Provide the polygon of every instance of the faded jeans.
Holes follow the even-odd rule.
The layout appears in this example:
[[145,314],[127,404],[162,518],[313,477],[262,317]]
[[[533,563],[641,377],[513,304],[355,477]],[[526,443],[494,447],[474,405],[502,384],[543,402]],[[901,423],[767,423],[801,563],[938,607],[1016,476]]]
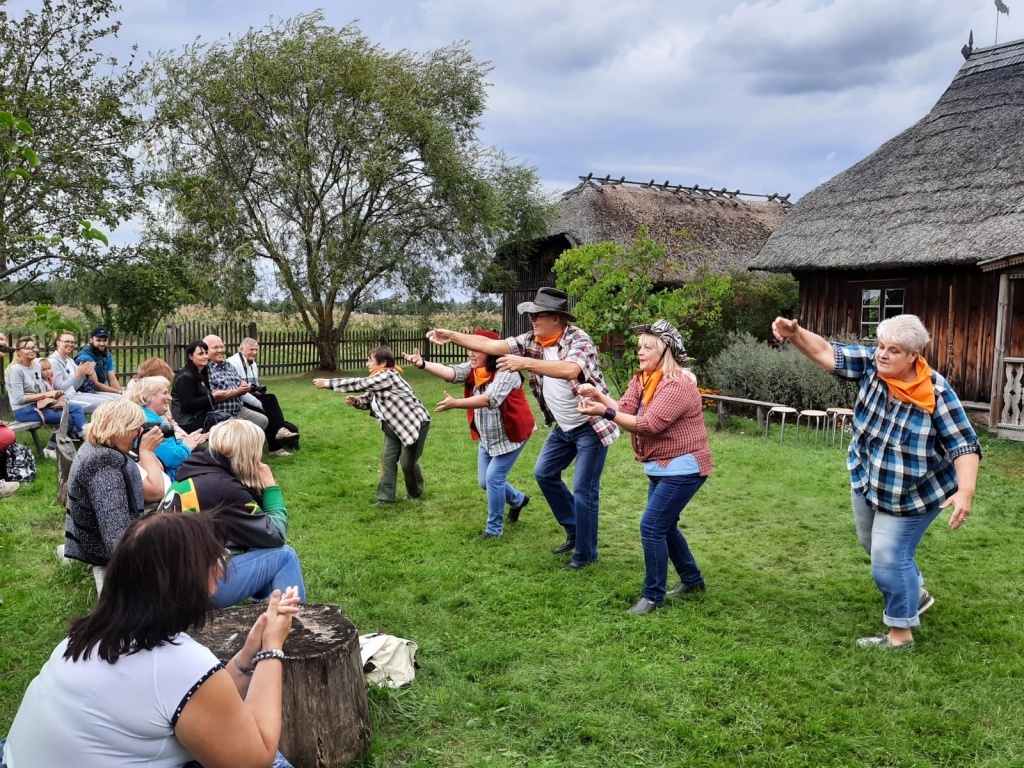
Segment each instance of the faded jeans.
[[296,552],[289,546],[265,549],[253,549],[230,558],[223,574],[217,582],[217,589],[211,600],[214,607],[219,609],[235,605],[246,599],[267,600],[275,589],[283,591],[290,586],[298,586],[300,601],[305,602],[306,598],[301,567]]
[[642,596],[655,603],[662,603],[665,599],[668,565],[670,559],[684,585],[694,586],[703,582],[703,576],[678,525],[681,512],[707,478],[697,474],[664,476],[649,476],[648,501],[640,523],[641,541],[644,553],[646,570]]
[[940,507],[921,515],[895,516],[880,510],[874,510],[863,496],[853,491],[851,495],[858,540],[871,558],[872,575],[884,599],[883,623],[889,627],[908,628],[921,625],[918,611],[920,592],[925,582],[915,561],[916,550],[927,529],[939,514]]
[[[26,422],[39,422],[41,412],[46,424],[59,424],[61,419],[62,411],[57,409],[38,409],[33,405],[28,405],[14,410],[13,414],[16,420]],[[83,434],[86,421],[82,406],[69,401],[64,407],[68,409],[69,433],[72,438]],[[49,440],[48,446],[53,447],[56,443],[55,433]]]
[[482,444],[479,446],[478,459],[478,482],[480,487],[487,491],[488,507],[488,517],[485,532],[495,535],[502,535],[506,503],[513,506],[523,503],[525,495],[507,482],[509,472],[525,446],[525,442],[511,452],[495,456],[489,455]]
[[393,503],[396,499],[397,471],[401,463],[407,494],[411,498],[418,498],[424,491],[424,479],[419,463],[431,422],[426,421],[422,423],[417,441],[409,446],[405,446],[390,426],[383,422],[384,442],[381,455],[380,479],[377,487],[376,498],[381,501]]

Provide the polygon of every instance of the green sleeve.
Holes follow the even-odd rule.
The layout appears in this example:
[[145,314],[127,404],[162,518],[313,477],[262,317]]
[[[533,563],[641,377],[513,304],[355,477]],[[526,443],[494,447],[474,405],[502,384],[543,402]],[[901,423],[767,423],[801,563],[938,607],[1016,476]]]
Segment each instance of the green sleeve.
[[263,509],[271,518],[284,535],[287,535],[289,523],[287,510],[285,506],[282,492],[280,486],[275,485],[264,488],[263,493]]

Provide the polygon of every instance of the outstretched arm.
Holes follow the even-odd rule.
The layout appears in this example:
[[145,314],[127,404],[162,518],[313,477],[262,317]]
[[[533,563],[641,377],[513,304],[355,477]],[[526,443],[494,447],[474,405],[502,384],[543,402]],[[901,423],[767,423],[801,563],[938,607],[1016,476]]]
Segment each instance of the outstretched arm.
[[447,382],[454,382],[456,378],[455,370],[452,367],[424,360],[418,348],[411,354],[403,353],[403,358],[416,367],[426,372]]
[[468,350],[480,352],[494,356],[502,356],[510,353],[511,349],[507,341],[491,339],[483,336],[452,331],[444,329],[435,329],[427,332],[427,337],[432,343],[440,345],[453,343]]
[[788,340],[796,349],[827,371],[832,372],[836,369],[836,357],[832,346],[821,336],[800,327],[797,320],[789,320],[782,317],[777,317],[772,325],[773,334],[778,341]]

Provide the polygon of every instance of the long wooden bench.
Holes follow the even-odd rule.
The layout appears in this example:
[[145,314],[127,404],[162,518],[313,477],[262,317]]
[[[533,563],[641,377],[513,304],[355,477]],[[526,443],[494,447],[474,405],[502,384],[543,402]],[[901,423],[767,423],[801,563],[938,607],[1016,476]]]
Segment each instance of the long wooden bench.
[[763,429],[765,425],[765,420],[768,410],[775,407],[784,407],[783,404],[721,395],[707,394],[701,394],[702,399],[715,401],[718,405],[718,429],[726,427],[729,422],[729,405],[740,405],[756,407],[758,426]]
[[42,424],[38,422],[8,422],[8,425],[14,433],[30,432],[34,443],[37,455],[42,457],[43,447],[39,435],[39,431],[42,427]]

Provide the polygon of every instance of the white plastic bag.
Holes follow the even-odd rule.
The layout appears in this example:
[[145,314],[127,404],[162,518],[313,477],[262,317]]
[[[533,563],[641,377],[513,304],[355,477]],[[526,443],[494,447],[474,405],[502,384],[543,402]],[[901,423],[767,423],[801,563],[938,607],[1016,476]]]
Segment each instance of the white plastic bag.
[[360,636],[360,653],[365,677],[370,682],[381,687],[400,688],[409,685],[414,680],[416,664],[415,657],[418,646],[415,642],[402,638],[380,633],[373,633]]

